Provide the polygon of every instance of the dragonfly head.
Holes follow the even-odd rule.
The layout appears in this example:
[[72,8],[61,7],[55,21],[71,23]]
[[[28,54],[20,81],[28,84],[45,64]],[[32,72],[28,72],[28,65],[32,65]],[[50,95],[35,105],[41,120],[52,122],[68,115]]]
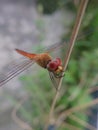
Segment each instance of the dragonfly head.
[[62,62],[60,58],[56,58],[56,59],[50,61],[47,65],[47,69],[52,72],[59,73],[63,71]]

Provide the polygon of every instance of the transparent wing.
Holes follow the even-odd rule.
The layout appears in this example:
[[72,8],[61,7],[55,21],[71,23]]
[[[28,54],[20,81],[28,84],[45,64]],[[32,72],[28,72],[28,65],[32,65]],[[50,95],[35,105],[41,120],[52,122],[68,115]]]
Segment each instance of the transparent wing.
[[52,71],[51,73],[49,70],[49,75],[54,87],[55,87],[56,90],[58,90],[58,79],[56,78],[55,77]]
[[[67,48],[69,41],[69,39],[65,39],[67,40],[63,42],[54,43],[54,44],[47,47],[48,48],[44,48],[41,50],[40,48],[38,51],[40,54],[42,51],[42,50],[47,53],[49,53],[56,50],[61,47],[66,46]],[[84,38],[86,34],[86,36],[91,34],[93,31],[94,30],[88,29],[90,30],[85,30],[87,31],[83,34],[80,34],[77,38],[77,40],[83,39],[83,36]]]
[[9,63],[9,64],[5,66],[3,70],[0,74],[0,87],[16,76],[32,65],[34,62],[35,61],[28,59],[24,58],[22,59],[18,59]]
[[47,53],[49,53],[63,46],[68,44],[68,42],[60,42],[62,43],[58,42],[60,43],[56,43],[48,47],[47,48],[45,51]]

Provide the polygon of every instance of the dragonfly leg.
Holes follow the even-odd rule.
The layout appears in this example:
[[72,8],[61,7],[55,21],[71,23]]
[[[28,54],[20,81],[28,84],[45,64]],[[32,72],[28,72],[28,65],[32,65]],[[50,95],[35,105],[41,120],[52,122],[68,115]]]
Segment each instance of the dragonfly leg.
[[60,78],[65,76],[65,75],[64,71],[61,72],[64,72],[59,75],[55,74],[54,76],[57,78]]

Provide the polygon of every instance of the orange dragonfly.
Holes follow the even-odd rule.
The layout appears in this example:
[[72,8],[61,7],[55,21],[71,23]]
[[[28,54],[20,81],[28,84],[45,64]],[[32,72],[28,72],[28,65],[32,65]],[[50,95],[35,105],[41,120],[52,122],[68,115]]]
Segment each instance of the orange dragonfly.
[[[22,50],[16,49],[15,48],[16,52],[17,52],[27,58],[25,59],[19,60],[9,63],[9,65],[5,66],[5,73],[4,71],[1,75],[0,73],[0,87],[5,84],[13,78],[31,66],[32,66],[32,64],[36,63],[45,69],[47,69],[49,73],[51,80],[56,89],[57,89],[57,83],[58,85],[57,79],[58,79],[63,76],[64,76],[64,72],[61,59],[59,58],[52,59],[52,57],[48,54],[52,51],[60,47],[61,46],[65,45],[67,43],[63,42],[65,43],[57,43],[52,45],[47,49],[46,49],[45,53],[36,54],[32,53],[29,53]],[[89,32],[88,33],[89,35]]]
[[49,51],[50,52],[61,46],[65,44],[66,43],[60,44],[62,43],[57,43],[53,45],[48,48],[45,52],[45,53],[36,54],[32,53],[29,53],[22,50],[16,49],[15,49],[17,53],[18,53],[24,56],[25,58],[26,56],[26,58],[14,61],[13,60],[10,64],[9,62],[9,65],[5,66],[5,73],[4,71],[1,75],[0,73],[0,87],[5,84],[13,78],[31,66],[32,66],[32,64],[36,63],[43,68],[48,70],[49,74],[53,84],[57,90],[57,80],[55,79],[58,79],[63,76],[64,76],[62,62],[60,58],[51,59],[53,58],[49,55]]

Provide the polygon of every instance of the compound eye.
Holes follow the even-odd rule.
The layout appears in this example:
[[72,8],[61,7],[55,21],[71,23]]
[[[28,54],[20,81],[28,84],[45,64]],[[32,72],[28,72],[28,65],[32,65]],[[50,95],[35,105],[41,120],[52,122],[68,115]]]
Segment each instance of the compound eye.
[[57,58],[53,61],[56,62],[59,67],[62,63],[60,58]]
[[54,61],[52,61],[48,63],[47,68],[52,71],[54,71],[58,68],[58,64]]

